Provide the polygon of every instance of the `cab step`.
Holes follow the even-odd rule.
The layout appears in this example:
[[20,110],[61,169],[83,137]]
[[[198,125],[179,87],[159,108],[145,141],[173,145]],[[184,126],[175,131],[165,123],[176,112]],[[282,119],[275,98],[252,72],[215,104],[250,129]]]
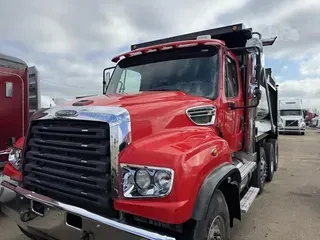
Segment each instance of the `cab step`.
[[254,187],[250,187],[250,188],[241,200],[240,203],[241,213],[247,213],[254,200],[255,200],[259,192],[259,188]]
[[250,161],[246,161],[239,169],[241,176],[241,180],[242,180],[246,177],[247,177],[248,174],[254,170],[256,166],[256,162]]

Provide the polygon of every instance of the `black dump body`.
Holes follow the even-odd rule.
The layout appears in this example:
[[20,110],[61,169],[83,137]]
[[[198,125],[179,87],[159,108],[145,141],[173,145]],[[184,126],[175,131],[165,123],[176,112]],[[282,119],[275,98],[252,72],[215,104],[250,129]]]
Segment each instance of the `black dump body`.
[[236,24],[228,26],[221,27],[213,29],[196,32],[181,35],[152,41],[132,45],[130,50],[134,50],[140,48],[171,42],[174,42],[188,40],[196,40],[198,36],[206,35],[210,35],[214,39],[224,40],[226,44],[229,48],[244,47],[246,43],[247,39],[252,38],[252,28],[247,28],[242,24]]

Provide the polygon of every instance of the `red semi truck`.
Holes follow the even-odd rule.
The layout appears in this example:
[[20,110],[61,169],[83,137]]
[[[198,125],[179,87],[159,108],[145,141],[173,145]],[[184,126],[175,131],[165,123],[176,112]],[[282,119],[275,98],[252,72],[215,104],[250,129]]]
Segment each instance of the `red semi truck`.
[[1,185],[17,194],[14,199],[3,203],[2,211],[16,222],[24,234],[34,239],[107,239],[157,239],[228,240],[234,219],[241,219],[242,214],[246,213],[257,195],[262,192],[266,181],[271,181],[274,173],[278,166],[277,87],[265,72],[263,48],[274,43],[276,38],[267,39],[241,24],[229,26],[133,45],[131,51],[112,58],[117,64],[111,76],[104,71],[104,95],[78,99],[64,105],[36,112],[32,118],[19,168],[23,178],[18,187],[4,180]]
[[28,95],[29,91],[28,84],[28,65],[20,59],[2,54],[0,54],[0,169],[8,159],[9,150],[8,146],[12,144],[13,139],[17,139],[25,135],[28,127],[29,111],[29,106]]

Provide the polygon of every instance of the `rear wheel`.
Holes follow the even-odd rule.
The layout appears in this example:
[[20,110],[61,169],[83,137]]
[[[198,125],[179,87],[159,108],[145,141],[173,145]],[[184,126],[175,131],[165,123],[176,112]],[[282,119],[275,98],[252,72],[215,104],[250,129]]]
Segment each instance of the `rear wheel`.
[[277,139],[269,139],[268,142],[272,143],[274,148],[275,155],[274,166],[274,171],[277,171],[278,167],[279,156],[278,147],[278,143]]
[[252,182],[252,186],[255,187],[259,188],[259,193],[260,195],[263,191],[266,179],[267,173],[267,168],[266,157],[265,152],[263,147],[259,147],[259,152],[258,156],[259,158],[257,162],[257,166],[254,172],[253,171]]
[[266,156],[267,170],[267,174],[266,179],[268,182],[272,181],[272,180],[274,173],[275,154],[275,153],[273,144],[269,142],[265,142],[264,144],[264,148]]
[[220,190],[216,190],[211,199],[205,219],[198,222],[195,227],[194,233],[193,240],[230,240],[230,220],[228,207],[225,198],[223,194]]

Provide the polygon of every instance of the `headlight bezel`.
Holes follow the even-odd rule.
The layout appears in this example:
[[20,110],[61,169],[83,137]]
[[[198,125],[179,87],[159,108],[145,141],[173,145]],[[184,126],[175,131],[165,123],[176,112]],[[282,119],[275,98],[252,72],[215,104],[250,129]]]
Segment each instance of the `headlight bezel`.
[[[173,187],[174,181],[174,170],[169,168],[162,167],[148,166],[142,165],[124,164],[120,164],[121,170],[121,180],[122,194],[124,198],[129,199],[153,198],[162,198],[168,196],[171,192]],[[158,189],[158,185],[157,187],[154,180],[156,173],[162,171],[163,171],[169,174],[171,178],[170,181],[170,185],[167,191],[163,192],[162,189]],[[142,189],[136,184],[135,179],[135,173],[139,170],[146,170],[149,174],[151,179],[151,183],[148,189]]]

